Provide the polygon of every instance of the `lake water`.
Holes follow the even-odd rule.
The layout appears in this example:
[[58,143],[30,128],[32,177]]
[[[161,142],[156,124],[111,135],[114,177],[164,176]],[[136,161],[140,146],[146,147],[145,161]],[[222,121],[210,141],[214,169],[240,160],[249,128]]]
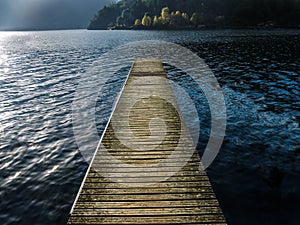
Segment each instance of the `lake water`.
[[[300,218],[300,90],[300,31],[293,30],[261,31],[245,30],[201,31],[102,31],[71,30],[67,31],[20,32],[0,32],[0,224],[42,225],[65,224],[71,207],[88,166],[77,147],[72,127],[72,101],[80,78],[102,54],[120,45],[139,40],[162,40],[176,43],[188,48],[204,59],[216,76],[224,92],[227,110],[227,127],[225,140],[217,158],[207,171],[229,224],[261,224],[299,224]],[[126,77],[130,64],[105,83],[97,101],[96,121],[100,135],[108,119],[114,102]],[[207,113],[207,106],[201,104],[206,101],[200,89],[194,88],[188,76],[166,64],[170,78],[185,87],[197,107],[198,112]],[[209,122],[201,119],[201,140],[208,136]],[[199,153],[203,148],[203,144],[199,143]]]

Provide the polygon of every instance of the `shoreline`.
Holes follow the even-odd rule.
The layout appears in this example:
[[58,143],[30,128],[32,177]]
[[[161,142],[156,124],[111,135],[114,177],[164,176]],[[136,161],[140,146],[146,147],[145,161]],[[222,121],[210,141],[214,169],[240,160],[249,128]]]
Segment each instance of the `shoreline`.
[[104,29],[99,29],[85,28],[88,30],[140,30],[159,31],[190,31],[209,30],[258,30],[276,30],[281,29],[296,30],[300,30],[300,25],[296,25],[298,26],[275,26],[271,27],[249,26],[209,26],[196,28],[192,27],[176,28],[170,28],[146,27],[115,27]]
[[192,28],[182,28],[156,29],[152,28],[144,29],[123,28],[109,29],[100,29],[80,28],[76,28],[56,29],[6,29],[0,30],[0,32],[29,32],[50,31],[58,31],[79,30],[98,31],[105,31],[118,30],[139,31],[203,31],[224,30],[259,30],[263,31],[282,30],[300,30],[300,26],[288,26],[282,27],[284,26],[272,27],[265,28],[257,27],[253,27],[251,26],[247,27],[243,26],[239,27],[235,26],[227,26],[225,27],[216,27],[196,28],[198,29]]

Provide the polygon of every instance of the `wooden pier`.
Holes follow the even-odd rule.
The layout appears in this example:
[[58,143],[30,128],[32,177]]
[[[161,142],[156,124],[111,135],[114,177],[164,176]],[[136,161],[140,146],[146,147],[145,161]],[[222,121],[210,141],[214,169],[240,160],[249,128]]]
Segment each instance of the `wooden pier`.
[[156,59],[138,59],[134,63],[112,115],[103,135],[90,167],[85,177],[70,214],[68,224],[226,224],[224,217],[205,171],[203,169],[198,155],[195,151],[195,145],[185,125],[172,90],[161,62]]

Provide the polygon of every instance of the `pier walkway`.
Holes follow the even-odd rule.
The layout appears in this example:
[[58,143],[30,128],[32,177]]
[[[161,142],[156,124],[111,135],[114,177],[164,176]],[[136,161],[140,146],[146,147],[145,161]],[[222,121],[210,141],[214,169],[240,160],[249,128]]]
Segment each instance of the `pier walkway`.
[[70,214],[68,224],[226,224],[224,217],[205,171],[203,169],[191,137],[185,125],[170,84],[160,61],[156,59],[138,59],[134,63],[100,143],[91,165],[83,182]]

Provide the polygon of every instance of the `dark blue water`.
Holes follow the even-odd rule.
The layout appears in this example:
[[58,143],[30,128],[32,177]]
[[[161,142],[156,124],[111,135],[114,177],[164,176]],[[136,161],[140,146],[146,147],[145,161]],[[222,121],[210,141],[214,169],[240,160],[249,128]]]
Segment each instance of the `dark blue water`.
[[[0,224],[31,224],[42,225],[65,224],[70,210],[88,165],[80,153],[76,144],[72,127],[72,102],[80,77],[92,66],[94,61],[112,48],[132,41],[153,39],[175,42],[190,49],[204,59],[213,71],[224,91],[227,109],[227,127],[225,140],[217,159],[207,170],[229,224],[299,224],[300,196],[300,94],[299,60],[300,50],[300,32],[287,30],[271,31],[173,31],[164,32],[144,31],[77,31],[20,32],[0,32]],[[96,107],[98,130],[100,134],[109,117],[113,103],[126,77],[128,68],[124,68],[108,81],[99,96]],[[207,107],[201,91],[190,82],[190,76],[165,65],[170,77],[186,89],[196,104],[198,112],[207,113]],[[206,137],[209,124],[206,120],[201,119],[201,136],[198,147],[201,153],[203,147],[202,142]]]

